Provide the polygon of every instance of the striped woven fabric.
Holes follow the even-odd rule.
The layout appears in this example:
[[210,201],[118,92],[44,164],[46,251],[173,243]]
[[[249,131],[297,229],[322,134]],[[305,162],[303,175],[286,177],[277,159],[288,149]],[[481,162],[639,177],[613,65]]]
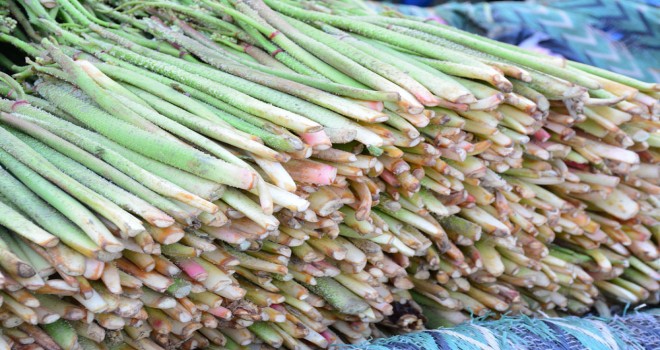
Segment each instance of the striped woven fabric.
[[654,312],[636,313],[621,317],[616,317],[608,319],[591,317],[583,318],[575,317],[536,319],[526,317],[506,318],[497,321],[473,322],[450,328],[444,328],[403,335],[377,340],[370,344],[357,345],[351,348],[370,350],[556,350],[660,350],[660,309]]

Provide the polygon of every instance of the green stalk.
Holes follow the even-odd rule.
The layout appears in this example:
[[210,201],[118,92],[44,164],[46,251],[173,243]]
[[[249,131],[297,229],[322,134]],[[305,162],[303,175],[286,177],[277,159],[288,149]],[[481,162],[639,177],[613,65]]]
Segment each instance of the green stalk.
[[[141,156],[122,147],[96,134],[60,119],[27,104],[22,104],[12,108],[12,101],[0,100],[0,110],[10,111],[15,110],[14,116],[21,119],[20,123],[14,118],[9,118],[7,114],[1,115],[4,121],[13,125],[43,141],[50,140],[48,144],[55,149],[74,158],[71,154],[70,147],[51,135],[36,128],[29,123],[36,124],[80,147],[111,165],[121,172],[131,177],[157,193],[186,203],[201,209],[213,212],[217,210],[213,204],[186,190],[168,181],[153,174],[146,169],[150,169],[162,177],[175,179],[176,183],[188,188],[197,193],[201,193],[209,198],[216,199],[220,192],[219,185],[174,168]],[[107,164],[102,168],[108,168]]]
[[[471,66],[480,67],[484,65],[499,69],[506,75],[518,79],[525,81],[530,81],[531,79],[528,72],[505,59],[491,55],[491,54],[473,49],[435,35],[430,34],[418,30],[400,26],[388,25],[381,23],[380,26],[386,26],[388,29],[438,45],[471,56],[475,61],[465,62]],[[546,58],[553,59],[551,58],[546,56]]]
[[407,120],[400,115],[394,112],[388,111],[384,111],[388,116],[388,120],[384,123],[400,131],[412,139],[416,138],[420,136],[418,129]]
[[[214,143],[210,140],[176,121],[160,114],[129,99],[121,96],[119,100],[129,107],[166,130],[189,142],[198,146],[199,148],[204,149],[220,159],[233,163],[236,163],[236,157],[217,143]],[[173,116],[178,112],[185,112],[172,105],[168,106],[157,98],[152,96],[150,97],[146,94],[141,94],[141,98],[147,98],[158,110]],[[241,172],[232,165],[226,164],[226,171]],[[189,118],[184,118],[192,116],[184,114],[179,120],[190,123],[194,122]],[[213,124],[203,124],[212,130]],[[138,89],[134,89],[135,93],[140,93]],[[216,137],[219,132],[215,132]]]
[[467,209],[469,208],[463,208],[460,213],[460,215],[469,220],[476,223],[482,227],[484,231],[495,236],[506,236],[511,233],[510,229],[506,226],[499,220],[490,214],[486,211],[478,207]]
[[167,227],[173,224],[174,220],[166,214],[140,198],[116,185],[106,180],[77,162],[67,157],[38,141],[28,136],[16,133],[15,135],[33,149],[45,157],[63,172],[75,179],[92,190],[110,200],[124,209],[142,217],[144,220],[157,227]]
[[[36,107],[51,114],[60,116],[61,118],[66,120],[70,122],[75,121],[75,118],[70,117],[65,113],[54,106],[47,101],[41,98],[31,95],[26,95],[24,99],[32,106]],[[8,87],[0,86],[0,94],[9,97],[13,97],[12,93],[9,92],[11,91]],[[7,112],[11,112],[8,109]]]
[[[257,186],[263,208],[267,212],[272,212],[272,199],[269,191],[265,186],[264,180],[246,163],[218,144],[207,139],[203,136],[173,120],[165,118],[149,109],[128,99],[119,98],[129,107],[165,129],[209,152],[213,155],[230,163],[231,167],[227,164],[226,171],[241,176],[251,175],[256,176]],[[137,88],[135,93],[139,93],[141,97],[146,98],[158,109],[163,112],[167,109],[167,114],[189,125],[194,128],[223,140],[231,139],[238,140],[231,134],[227,133],[221,128],[217,128],[215,124],[207,123],[202,119],[197,120],[197,124],[194,123],[195,116],[189,113],[186,119],[186,112],[175,106],[170,105],[147,93],[142,94]],[[260,156],[273,160],[285,161],[289,158],[264,147],[262,144],[248,140],[246,148]]]
[[12,16],[23,28],[28,37],[29,37],[33,40],[37,41],[42,40],[38,33],[36,33],[34,29],[17,4],[15,0],[9,0],[5,2],[5,3],[10,12]]
[[0,42],[6,42],[19,49],[27,54],[32,57],[39,57],[41,53],[40,49],[30,44],[25,42],[14,36],[0,32]]
[[156,26],[157,31],[154,33],[160,33],[167,38],[188,49],[209,64],[223,71],[250,81],[254,83],[272,88],[298,97],[357,120],[376,121],[385,117],[380,113],[362,106],[305,85],[290,81],[266,74],[260,72],[249,68],[227,62],[226,58],[216,52],[201,45],[183,35],[173,31],[164,26]]
[[0,193],[11,199],[11,202],[38,224],[50,232],[52,232],[63,242],[74,249],[89,257],[94,257],[100,248],[92,241],[77,227],[64,216],[39,197],[23,184],[3,169],[0,168]]
[[410,75],[418,81],[423,84],[436,95],[456,103],[469,103],[477,101],[471,96],[470,91],[455,81],[452,77],[434,69],[425,64],[378,41],[363,37],[354,38],[348,37],[349,42],[355,46],[366,52],[375,52],[374,49],[379,50],[378,54],[381,59],[387,60],[392,64],[403,69]]
[[[188,111],[199,115],[216,123],[223,121],[243,132],[260,138],[268,145],[278,150],[289,152],[295,151],[302,147],[302,142],[293,135],[282,134],[286,130],[234,107],[196,89],[186,86],[182,86],[173,80],[158,75],[121,61],[117,62],[113,61],[113,63],[121,64],[123,68],[106,64],[97,64],[98,68],[115,79],[123,80],[130,84],[140,88]],[[198,105],[201,107],[190,110],[190,106],[194,107]],[[126,75],[120,70],[126,68]],[[178,91],[169,86],[177,86]],[[206,109],[212,115],[206,114]]]
[[279,221],[274,216],[263,213],[262,209],[247,196],[237,190],[231,189],[227,189],[222,196],[223,201],[236,210],[241,212],[260,226],[269,231],[276,229],[279,225]]
[[71,114],[101,134],[118,143],[139,153],[175,167],[192,173],[203,178],[217,182],[248,189],[253,187],[254,181],[254,175],[249,174],[245,169],[228,169],[228,164],[220,160],[187,146],[179,141],[163,138],[124,122],[115,118],[104,111],[72,95],[74,87],[66,84],[53,82],[43,82],[36,87],[38,92],[63,110]]
[[265,343],[275,348],[281,347],[283,343],[283,339],[271,326],[268,322],[257,322],[247,328],[251,331],[258,337],[262,339]]
[[485,81],[496,87],[500,90],[506,92],[512,91],[512,84],[498,72],[489,67],[487,68],[476,67],[464,64],[423,58],[418,58],[418,60],[444,73],[449,75],[475,79]]
[[0,151],[0,161],[4,166],[8,170],[34,192],[65,216],[78,225],[98,246],[107,251],[112,252],[122,251],[123,245],[112,235],[101,221],[90,211],[68,194],[47,180],[31,169],[20,162],[4,151]]
[[440,223],[449,235],[463,236],[468,238],[474,241],[478,241],[481,236],[482,230],[481,226],[457,216],[449,216],[440,220]]
[[145,76],[124,68],[104,63],[95,63],[94,66],[113,79],[125,82],[159,97],[164,100],[204,119],[223,125],[230,126],[210,110],[201,103],[196,101],[192,98],[180,93],[172,87]]
[[[7,246],[11,252],[15,255],[20,259],[26,262],[30,262],[30,258],[21,247],[18,242],[20,238],[12,234],[7,230],[0,226],[0,237]],[[3,196],[2,201],[13,209],[19,211],[20,209],[15,206],[9,201]],[[32,268],[36,267],[31,264]]]
[[58,48],[53,45],[46,39],[41,42],[48,50],[50,55],[64,71],[68,82],[74,84],[84,92],[91,100],[95,102],[106,112],[118,119],[159,136],[167,138],[174,139],[173,137],[122,104],[117,98],[107,91],[103,89],[79,66],[74,63],[72,59],[67,56]]
[[4,68],[5,70],[17,73],[21,71],[19,67],[15,65],[15,63],[8,58],[8,57],[1,53],[0,54],[0,67]]
[[128,23],[135,27],[140,29],[144,29],[144,26],[134,17],[118,11],[116,9],[109,6],[103,3],[96,1],[92,1],[89,5],[93,7],[96,13],[97,14],[101,14],[106,16],[118,23]]
[[[351,86],[360,87],[358,83],[350,77],[344,74],[306,50],[310,47],[301,47],[299,42],[289,39],[292,33],[284,31],[281,27],[276,29],[272,27],[272,23],[268,23],[254,10],[243,3],[236,4],[238,10],[204,0],[205,4],[217,11],[226,13],[239,20],[256,29],[286,51],[290,55],[296,59],[334,82]],[[281,34],[279,30],[282,30],[287,36]]]
[[639,90],[649,92],[656,91],[660,91],[660,86],[656,83],[648,83],[644,82],[616,73],[600,68],[573,61],[568,61],[568,66],[573,67],[582,71],[590,73],[594,75],[620,83]]
[[[41,246],[48,247],[53,247],[60,241],[57,237],[45,231],[26,218],[19,212],[3,202],[0,202],[0,225],[1,225]],[[3,151],[0,151],[0,156],[4,156]]]
[[135,102],[147,107],[150,105],[148,104],[121,84],[113,80],[99,70],[89,61],[79,59],[73,62],[78,66],[103,89],[110,94],[116,95],[115,98],[125,97],[130,99]]
[[520,81],[512,79],[513,89],[514,92],[523,96],[535,102],[539,110],[543,111],[547,111],[550,106],[548,99],[541,93],[537,91]]
[[73,349],[79,346],[78,343],[78,337],[75,331],[71,325],[67,322],[61,319],[46,325],[42,325],[42,327],[55,342],[64,349]]
[[409,211],[403,208],[396,211],[390,210],[381,204],[378,208],[383,212],[403,222],[407,223],[416,228],[426,233],[432,237],[436,239],[447,240],[445,232],[441,228],[436,226],[424,218],[415,213]]
[[[383,141],[374,133],[354,122],[316,105],[285,94],[278,93],[277,95],[271,95],[272,102],[305,114],[310,118],[322,123],[327,128],[331,128],[341,132],[345,130],[357,132],[356,139],[368,145],[380,145]],[[199,81],[199,75],[217,75],[221,73],[210,69],[192,68],[189,63],[182,62],[174,62],[184,68],[197,72],[197,75],[177,70],[178,68],[169,65],[164,71],[154,70],[156,72],[171,76],[174,80],[190,86],[194,95],[200,99],[205,98],[205,102],[212,103],[207,99],[209,95],[223,103],[228,98],[220,96],[212,87],[218,85],[215,81],[209,80],[205,83]],[[270,115],[264,119],[271,120],[275,123],[299,132],[312,132],[322,126],[301,116],[275,107],[269,106],[290,115],[297,116],[292,119],[282,119],[275,115]],[[214,106],[222,109],[231,108],[227,111],[235,115],[245,115],[245,111],[252,113],[257,116],[264,117],[263,113],[253,109],[238,107],[242,109],[234,107],[235,103],[226,103],[222,106],[215,103]],[[116,47],[107,46],[111,54],[117,49],[117,56],[123,59],[125,54],[129,57],[138,58],[142,57],[130,51]],[[249,82],[243,81],[250,84],[242,86],[245,91],[259,90],[267,94],[272,93],[271,89]],[[179,86],[187,92],[189,87],[174,83],[171,79],[153,74],[149,74],[153,79]],[[182,75],[191,79],[179,79],[176,74],[167,74],[173,70],[176,70]],[[160,59],[169,60],[171,57],[161,57],[155,52],[150,52]],[[306,121],[302,125],[298,124],[293,125],[294,119],[299,123],[301,118]],[[227,75],[222,75],[216,79],[220,81],[228,79]],[[234,101],[238,92],[234,92],[230,101]],[[161,61],[151,60],[155,64],[161,65]],[[205,94],[200,94],[196,89],[201,90]],[[256,118],[252,117],[251,121]]]
[[[300,9],[281,2],[270,0],[263,1],[276,10],[284,14],[306,22],[317,21],[323,22],[339,28],[394,45],[432,58],[459,63],[474,62],[477,64],[485,66],[479,62],[475,62],[472,57],[425,41],[385,29],[373,24],[348,18],[317,12]],[[386,20],[392,19],[379,17],[379,19]]]
[[[363,100],[374,101],[390,101],[395,102],[399,100],[398,94],[367,90],[346,85],[329,82],[316,76],[318,73],[303,65],[291,57],[285,52],[278,48],[267,40],[257,31],[256,36],[261,39],[260,44],[267,50],[269,54],[274,55],[275,59],[255,47],[250,46],[238,48],[242,52],[248,52],[248,50],[259,50],[260,54],[264,56],[258,63],[243,59],[240,56],[232,58],[238,63],[263,72],[300,83],[315,88],[341,96],[350,97]],[[195,39],[209,48],[219,51],[224,49],[209,39],[203,34],[197,31],[183,21],[175,20],[175,24],[184,30],[187,35]],[[247,24],[245,29],[249,32],[249,29],[256,31],[257,30]],[[291,66],[293,70],[287,69]]]
[[381,101],[398,102],[400,98],[398,94],[394,92],[386,92],[373,90],[369,90],[331,82],[327,82],[317,78],[291,72],[284,71],[261,65],[253,64],[249,62],[239,62],[245,65],[257,70],[312,87],[341,96],[369,101]]
[[[402,101],[407,104],[407,108],[411,108],[417,112],[424,107],[409,92],[374,72],[368,68],[363,66],[344,54],[328,46],[327,41],[320,41],[316,38],[311,37],[312,31],[314,31],[325,39],[334,40],[331,36],[321,32],[314,28],[301,24],[302,28],[297,28],[292,26],[293,22],[287,22],[277,14],[267,7],[251,1],[251,6],[256,7],[259,14],[295,41],[305,49],[320,57],[331,66],[365,85],[381,91],[386,91],[395,92],[399,94]],[[353,84],[344,82],[345,84],[358,87],[354,82]],[[342,82],[331,78],[335,82],[343,83]],[[365,54],[360,57],[368,57]],[[395,69],[392,71],[399,71]]]
[[311,285],[303,284],[307,289],[323,298],[331,305],[341,313],[349,315],[357,315],[364,312],[369,309],[369,305],[365,301],[331,278],[325,277],[316,277],[317,285]]
[[[191,71],[195,66],[182,60],[178,67],[171,64],[178,59],[148,49],[139,47],[92,24],[91,29],[99,30],[101,34],[131,49],[127,50],[121,47],[102,44],[111,55],[145,68],[205,92],[217,98],[243,110],[291,129],[302,133],[319,131],[322,126],[302,116],[282,108],[265,103],[249,95],[204,77],[209,70],[202,71],[202,76],[194,74],[200,71]],[[256,90],[267,94],[274,98],[268,88],[259,86],[255,84],[249,84],[250,88],[256,88]],[[231,77],[216,71],[210,70],[225,79]]]
[[567,66],[564,58],[556,57],[549,56],[543,53],[522,49],[515,45],[502,42],[479,35],[472,33],[464,31],[460,29],[449,26],[436,22],[425,22],[428,24],[444,28],[444,29],[462,34],[491,44],[500,46],[527,55],[533,56],[539,59],[545,60],[545,63],[561,67]]
[[[433,25],[411,20],[395,18],[386,18],[382,17],[377,20],[390,24],[395,24],[422,31],[429,34],[435,35],[471,48],[480,51],[514,62],[569,81],[585,87],[589,89],[597,89],[601,86],[597,81],[570,71],[549,63],[541,57],[534,57],[527,54],[522,49],[514,50],[479,39],[474,36],[465,34],[464,32],[455,30],[447,30],[448,26],[440,25]],[[316,14],[312,15],[305,13],[300,14],[296,13],[301,17],[305,18],[309,20],[314,19],[329,22],[339,22],[346,26],[357,22],[352,22],[347,19],[337,19],[336,16],[325,15],[321,16]],[[415,50],[414,46],[402,41],[396,43],[394,38],[393,43],[405,48],[422,53],[421,50]],[[286,11],[293,12],[287,7],[280,5]],[[360,26],[353,25],[355,31],[359,30]],[[270,4],[273,0],[265,0]]]
[[401,71],[399,67],[390,64],[359,49],[357,49],[342,40],[326,33],[302,22],[289,18],[288,23],[301,32],[313,39],[326,45],[331,49],[349,58],[360,65],[367,68],[403,88],[415,96],[418,101],[425,105],[435,105],[438,103],[437,98],[432,95],[430,91],[411,76]]
[[147,188],[138,182],[106,163],[74,145],[43,129],[36,125],[32,124],[8,114],[3,114],[1,119],[15,128],[30,135],[85,167],[106,178],[129,192],[134,194],[167,213],[176,219],[185,223],[191,220],[188,214],[170,201]]
[[6,152],[47,179],[56,184],[71,195],[97,212],[112,222],[119,227],[121,231],[130,236],[133,236],[140,232],[144,231],[141,221],[137,219],[110,201],[93,191],[59,170],[50,162],[11,133],[3,128],[0,128],[0,134],[2,138],[0,141],[0,147]]
[[[74,276],[82,276],[85,272],[86,259],[83,255],[63,244],[59,244],[59,245],[48,250],[48,256],[44,254],[44,256],[49,258],[48,260],[52,262],[53,266],[62,272]],[[105,256],[99,256],[99,259],[108,260]],[[31,248],[25,245],[23,245],[24,250]],[[32,245],[32,249],[36,250],[39,248]],[[26,242],[18,242],[20,244]],[[98,264],[101,261],[97,261]]]
[[[265,86],[241,79],[228,74],[204,67],[185,64],[180,60],[165,56],[156,52],[141,50],[132,46],[132,49],[137,50],[141,53],[156,59],[167,62],[191,73],[197,74],[199,76],[205,76],[219,83],[227,84],[236,89],[254,97],[262,99],[284,109],[288,109],[294,112],[307,117],[329,127],[339,127],[347,124],[357,128],[357,125],[330,111],[292,96],[286,95]],[[290,93],[296,90],[304,91],[309,89],[304,87],[300,88],[293,87],[287,88],[286,86],[288,82],[284,81],[276,85],[284,89]],[[272,82],[272,79],[279,79],[274,77],[268,77],[269,79],[260,79],[259,83],[265,83]],[[373,115],[372,111],[365,113],[359,113],[360,115]],[[351,115],[355,117],[358,113],[353,111]],[[281,124],[290,128],[291,124]],[[333,101],[333,105],[341,105]],[[234,74],[239,71],[233,70]],[[306,96],[311,96],[308,92]],[[301,129],[296,131],[303,132]],[[346,109],[341,110],[346,112]]]
[[[274,151],[260,143],[251,139],[247,139],[236,133],[233,128],[229,129],[197,116],[158,98],[158,97],[137,88],[129,87],[130,90],[148,103],[161,114],[197,132],[219,141],[224,142],[241,149],[245,150],[263,158],[273,161],[284,161],[289,160],[287,156]],[[225,151],[221,154],[211,149],[207,144],[203,143],[198,145],[198,147],[205,149],[224,160],[230,163],[237,165],[242,162],[235,156],[231,152]],[[182,134],[178,134],[180,137],[184,138]]]
[[95,23],[101,25],[108,27],[113,27],[117,28],[120,26],[116,24],[104,21],[103,21],[99,19],[91,13],[77,0],[70,0],[71,4],[75,7],[75,9],[86,17],[86,18]]
[[217,115],[237,129],[260,138],[266,145],[283,152],[295,152],[303,149],[303,145],[302,140],[285,128],[247,113],[196,89],[186,86],[180,86],[181,90],[202,102]]
[[[301,75],[313,77],[325,81],[330,81],[325,76],[301,62],[291,55],[267,39],[254,27],[244,22],[239,20],[238,23],[246,32],[252,38],[256,41],[256,47],[260,47],[264,49],[270,58],[272,58],[279,64],[283,65],[287,68]],[[244,48],[242,51],[247,52],[248,48]]]
[[225,31],[229,36],[241,31],[240,29],[234,25],[230,23],[214,17],[204,12],[194,8],[191,6],[187,6],[170,2],[160,2],[156,1],[152,2],[136,1],[132,2],[127,2],[122,4],[122,7],[133,5],[138,5],[132,9],[135,10],[143,7],[166,8],[178,12],[195,19],[200,23],[207,25],[211,25],[218,29]]
[[6,84],[8,88],[7,91],[7,95],[14,94],[16,95],[15,100],[25,100],[27,96],[26,96],[24,91],[20,84],[9,75],[3,72],[0,72],[0,81]]
[[181,57],[185,59],[190,62],[196,63],[200,62],[188,53],[182,54],[182,51],[165,42],[161,41],[157,41],[148,39],[142,36],[130,34],[130,33],[124,30],[109,30],[113,33],[137,44],[175,57]]
[[[534,70],[530,70],[529,74],[533,77],[531,82],[527,82],[517,81],[522,85],[533,89],[541,93],[549,100],[561,100],[561,99],[574,97],[580,94],[581,90],[575,87],[571,84],[563,80],[558,79],[551,75],[548,75]],[[515,82],[515,79],[511,80]]]
[[62,0],[57,4],[77,22],[83,26],[86,26],[92,23],[86,16],[82,13],[68,0]]

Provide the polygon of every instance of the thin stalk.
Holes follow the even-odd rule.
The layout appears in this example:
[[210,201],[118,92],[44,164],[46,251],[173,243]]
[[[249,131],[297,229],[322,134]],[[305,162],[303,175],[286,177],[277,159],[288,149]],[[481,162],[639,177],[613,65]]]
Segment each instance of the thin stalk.
[[79,60],[75,63],[82,65],[85,70],[101,70],[93,76],[99,76],[106,74],[113,79],[123,81],[159,97],[191,113],[199,116],[207,120],[229,127],[229,124],[225,123],[222,119],[218,119],[217,115],[200,103],[189,97],[180,93],[172,87],[138,74],[127,69],[115,66],[109,66],[105,63],[98,63],[92,64],[87,61]]
[[[601,85],[592,79],[582,75],[576,74],[565,69],[552,64],[548,64],[543,58],[530,56],[524,51],[519,49],[515,50],[504,47],[500,44],[488,42],[476,36],[470,35],[461,31],[453,30],[448,26],[440,25],[432,25],[412,20],[393,18],[386,18],[382,17],[377,20],[386,23],[400,25],[418,30],[447,39],[465,46],[508,60],[575,83],[591,89],[598,89]],[[306,19],[314,18],[318,20],[339,22],[346,26],[351,23],[348,19],[339,20],[328,15],[320,16],[319,15],[313,16],[308,13],[304,13]],[[414,51],[421,52],[405,42],[399,42],[398,45]],[[292,12],[288,7],[280,6],[290,12]],[[360,26],[353,26],[355,31]],[[265,1],[270,4],[271,0]],[[396,38],[402,41],[405,37],[400,39]],[[301,13],[299,16],[304,17]]]
[[72,86],[59,83],[44,82],[36,88],[40,93],[64,110],[74,115],[79,119],[103,135],[139,153],[162,161],[167,164],[190,172],[201,177],[217,182],[248,189],[254,185],[254,176],[241,177],[245,171],[232,172],[225,162],[182,144],[181,142],[161,137],[114,118],[102,110],[71,95]]
[[248,197],[243,194],[239,191],[231,189],[228,189],[223,193],[222,200],[237,210],[243,213],[259,225],[269,231],[274,229],[279,225],[279,221],[271,215],[264,214],[259,206],[258,206]]
[[[359,140],[365,143],[378,145],[381,141],[372,133],[355,123],[333,112],[295,97],[284,94],[272,89],[201,66],[197,67],[169,57],[165,57],[156,52],[147,52],[160,60],[164,60],[173,65],[187,71],[177,75],[168,75],[172,78],[198,89],[230,104],[236,105],[243,110],[291,129],[300,133],[320,131],[321,126],[317,122],[328,128],[340,130],[347,129],[356,132]],[[235,88],[247,94],[262,98],[278,107],[269,106],[272,111],[267,114],[260,113],[258,109],[242,107],[236,104],[237,100],[235,92],[231,100],[219,95],[213,87],[219,85],[209,82],[200,85],[196,75],[212,77],[213,81],[220,83],[230,83]],[[167,76],[165,72],[150,68],[155,71]],[[124,44],[136,50],[136,47],[124,42]],[[133,58],[138,56],[130,56],[133,63],[137,63]],[[169,66],[169,72],[175,67]],[[133,54],[124,50],[122,53]],[[215,106],[227,110],[223,106]],[[127,59],[127,55],[120,58]],[[293,113],[285,110],[290,109]],[[236,112],[231,111],[236,116]]]
[[358,36],[358,40],[351,38],[350,43],[366,52],[376,49],[385,53],[378,53],[383,57],[380,59],[387,59],[391,63],[406,70],[407,73],[424,85],[436,95],[456,103],[469,103],[474,102],[474,97],[471,97],[469,90],[462,86],[449,76],[437,71],[421,62],[390,47],[381,43],[381,42]]
[[[94,216],[94,214],[65,192],[45,179],[29,168],[16,160],[8,154],[0,151],[0,155],[3,165],[28,187],[43,199],[65,216],[75,223],[101,248],[111,252],[117,252],[123,249],[121,243],[112,235],[101,221]],[[84,240],[80,242],[84,244]]]
[[[117,57],[148,69],[210,94],[219,99],[250,113],[300,132],[311,132],[320,130],[321,126],[298,114],[292,113],[287,110],[267,104],[245,93],[215,82],[210,79],[204,78],[186,70],[196,68],[183,60],[177,67],[171,64],[178,61],[170,56],[137,46],[111,33],[104,31],[99,27],[91,25],[91,29],[98,30],[101,35],[109,38],[131,49],[128,50],[118,46],[102,45],[108,48],[110,54]],[[267,91],[269,88],[248,84],[252,88],[257,87],[257,91]],[[226,74],[223,78],[229,78]]]
[[93,257],[100,248],[93,242],[78,228],[69,221],[61,214],[41,199],[27,187],[13,177],[1,168],[0,171],[0,192],[9,198],[19,208],[44,228],[55,233],[67,245],[89,257]]
[[660,88],[656,82],[656,84],[643,82],[632,78],[596,67],[577,62],[572,61],[568,61],[568,66],[576,68],[582,71],[590,73],[595,75],[601,77],[612,80],[631,87],[638,89],[642,91],[659,91]]
[[[136,179],[161,193],[190,203],[197,206],[203,205],[204,200],[190,193],[163,179],[157,178],[113,151],[87,138],[82,137],[77,133],[71,131],[70,125],[63,121],[55,119],[51,116],[42,112],[36,114],[41,120],[29,120],[43,126],[92,152],[110,164],[115,165],[117,169],[110,166],[102,161],[34,124],[30,123],[24,115],[3,115],[3,119],[17,128],[39,139],[47,144],[114,182],[146,198],[166,210],[176,218],[184,221],[188,220],[180,217],[185,216],[177,206],[145,188],[135,181],[117,170],[120,169],[125,171]],[[64,125],[52,125],[64,122]],[[38,112],[34,110],[25,112]],[[177,194],[184,191],[183,195]],[[125,169],[133,169],[131,172]]]
[[[330,66],[331,71],[339,70],[349,76],[363,84],[384,92],[395,92],[399,94],[402,101],[407,107],[412,109],[417,112],[423,107],[410,93],[397,85],[387,80],[343,54],[330,47],[326,46],[327,42],[319,41],[309,36],[311,31],[332,40],[334,39],[312,27],[305,26],[303,34],[300,28],[295,28],[292,23],[288,23],[266,7],[253,2],[251,6],[258,6],[257,10],[268,20],[299,44],[316,55],[323,58]],[[333,79],[336,82],[346,84],[350,86],[355,86],[355,83],[346,82]],[[327,66],[324,62],[323,65]]]
[[0,220],[0,224],[6,227],[16,233],[44,247],[53,247],[60,241],[57,237],[45,231],[26,218],[20,213],[4,203],[0,201],[0,211],[2,211],[2,215]]
[[357,120],[376,121],[382,120],[385,116],[375,111],[327,93],[315,89],[308,86],[262,73],[249,68],[227,62],[226,58],[214,51],[196,43],[195,41],[171,30],[164,26],[157,26],[158,32],[162,33],[178,43],[189,49],[209,64],[230,74],[234,75],[261,85],[268,86],[274,89],[296,96]]
[[17,136],[41,154],[45,156],[58,168],[73,178],[97,193],[109,199],[124,209],[137,214],[151,224],[158,227],[167,227],[173,224],[174,220],[165,213],[133,194],[128,192],[97,175],[80,164],[48,147],[42,143],[34,139],[17,134]]
[[332,49],[374,72],[402,87],[412,94],[420,102],[425,105],[437,105],[437,98],[433,96],[429,90],[410,76],[399,69],[399,68],[369,54],[353,47],[348,43],[344,42],[342,37],[336,38],[302,22],[289,18],[287,22],[311,38],[323,43]]
[[[247,139],[237,134],[237,130],[233,130],[198,117],[194,114],[190,113],[151,94],[135,88],[129,87],[131,91],[148,103],[161,114],[186,127],[196,132],[245,150],[266,159],[274,161],[284,161],[288,160],[286,156],[272,150],[262,144],[251,139]],[[216,151],[216,147],[210,146],[203,142],[199,147],[205,149],[224,160],[235,165],[246,164],[228,151]],[[155,123],[183,138],[181,131],[174,131],[174,128],[183,130],[181,126],[176,126],[176,124],[157,119],[153,119]],[[194,139],[201,139],[201,134]],[[191,134],[189,130],[186,134]]]
[[89,153],[80,148],[36,125],[15,117],[14,115],[2,114],[2,120],[16,128],[32,136],[68,157],[111,181],[129,192],[134,194],[150,203],[180,221],[188,223],[191,219],[187,213],[170,201],[151,190],[122,172]]
[[[229,7],[223,6],[209,1],[205,1],[206,4],[218,11],[227,13],[257,30],[276,44],[283,48],[290,55],[322,75],[335,82],[352,86],[361,87],[355,80],[341,72],[309,52],[310,48],[302,44],[297,39],[296,32],[287,31],[283,27],[273,28],[271,25],[277,26],[282,23],[268,23],[258,11],[242,3],[235,4],[239,11]],[[286,35],[279,35],[283,33]]]
[[[270,0],[264,1],[271,7],[287,15],[300,20],[309,21],[319,21],[368,37],[381,41],[392,44],[396,46],[434,58],[458,63],[475,62],[470,56],[432,44],[422,40],[401,34],[378,26],[373,24],[334,15],[318,12],[309,11],[293,7],[283,2],[277,2]],[[379,20],[392,20],[388,18],[379,17]],[[409,22],[417,24],[414,20]]]
[[0,133],[5,141],[1,146],[8,153],[12,155],[45,178],[55,183],[61,188],[105,217],[119,227],[122,231],[130,236],[133,236],[145,230],[140,221],[120,208],[115,204],[104,198],[59,170],[55,166],[18,138],[6,130],[0,128]]
[[[117,61],[111,57],[112,62],[120,65],[127,70],[138,75],[125,74],[120,71],[121,68],[104,64],[97,65],[102,71],[116,79],[124,80],[129,83],[153,94],[193,113],[199,113],[202,117],[207,115],[202,113],[203,109],[209,109],[215,116],[211,116],[210,121],[219,122],[224,121],[247,134],[254,135],[260,138],[268,145],[278,150],[290,152],[302,147],[301,141],[284,129],[234,107],[199,90],[186,86],[182,86],[175,81],[136,67],[122,61]],[[200,102],[204,102],[199,109],[195,108],[191,111],[189,106],[196,106]],[[189,95],[199,101],[192,100],[188,101],[185,94]],[[177,86],[179,91],[175,90],[169,86]],[[177,96],[181,95],[183,99]]]
[[126,7],[136,5],[131,11],[137,10],[143,7],[147,7],[166,8],[186,15],[196,19],[201,23],[209,24],[225,32],[229,35],[231,35],[241,30],[234,25],[230,23],[214,17],[200,10],[179,4],[170,2],[160,2],[156,1],[152,2],[135,1],[131,2],[122,3],[122,7]]

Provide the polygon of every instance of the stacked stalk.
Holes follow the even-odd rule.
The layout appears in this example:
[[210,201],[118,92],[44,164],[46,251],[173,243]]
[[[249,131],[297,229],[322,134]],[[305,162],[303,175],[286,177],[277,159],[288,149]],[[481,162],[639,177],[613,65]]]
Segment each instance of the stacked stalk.
[[582,314],[594,309],[606,316],[612,304],[653,304],[660,300],[660,146],[657,86],[579,64],[539,55],[446,27],[409,18],[375,16],[361,6],[345,7],[343,1],[303,2],[249,0],[185,2],[127,2],[118,7],[98,1],[62,0],[48,3],[8,0],[0,40],[29,56],[24,64],[2,56],[0,79],[0,263],[2,348],[67,349],[245,348],[257,344],[267,348],[306,349],[360,343],[372,337],[460,323],[472,316]]

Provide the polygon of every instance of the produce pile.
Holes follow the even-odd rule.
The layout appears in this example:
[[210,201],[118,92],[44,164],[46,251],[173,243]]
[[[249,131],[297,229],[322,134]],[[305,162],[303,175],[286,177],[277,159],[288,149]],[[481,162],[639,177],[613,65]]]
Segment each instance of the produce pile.
[[389,13],[374,16],[359,1],[224,0],[103,2],[99,0],[0,0],[0,95],[0,318],[0,349],[241,349],[249,347],[301,349],[324,348],[431,327],[459,324],[473,316],[582,314],[594,309],[606,316],[612,304],[655,304],[660,300],[660,87],[589,66],[531,52],[437,24]]

